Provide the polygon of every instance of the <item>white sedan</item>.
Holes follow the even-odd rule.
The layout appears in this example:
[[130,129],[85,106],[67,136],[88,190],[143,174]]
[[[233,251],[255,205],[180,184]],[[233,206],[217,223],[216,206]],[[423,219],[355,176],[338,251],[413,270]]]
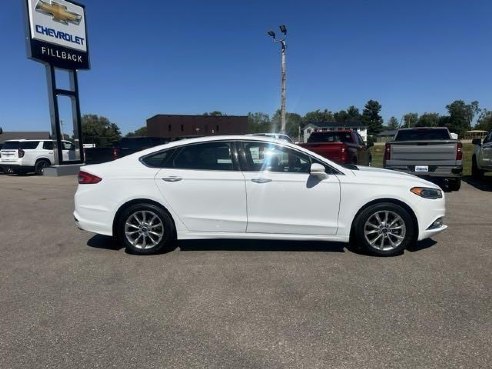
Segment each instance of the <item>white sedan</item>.
[[79,184],[75,197],[74,217],[79,228],[95,233],[116,237],[131,253],[148,254],[170,249],[176,239],[234,238],[251,239],[315,240],[351,242],[376,255],[392,255],[400,253],[411,244],[434,235],[444,230],[445,200],[442,190],[432,183],[411,175],[370,167],[338,165],[312,152],[290,143],[253,136],[215,136],[179,141],[145,150],[108,163],[81,167]]

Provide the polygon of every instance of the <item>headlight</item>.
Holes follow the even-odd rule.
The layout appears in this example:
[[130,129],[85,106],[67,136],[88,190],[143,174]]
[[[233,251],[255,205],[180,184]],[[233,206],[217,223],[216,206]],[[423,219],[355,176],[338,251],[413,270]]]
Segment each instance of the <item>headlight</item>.
[[411,192],[423,198],[430,199],[435,199],[442,198],[442,190],[433,188],[419,187],[414,187],[410,189]]

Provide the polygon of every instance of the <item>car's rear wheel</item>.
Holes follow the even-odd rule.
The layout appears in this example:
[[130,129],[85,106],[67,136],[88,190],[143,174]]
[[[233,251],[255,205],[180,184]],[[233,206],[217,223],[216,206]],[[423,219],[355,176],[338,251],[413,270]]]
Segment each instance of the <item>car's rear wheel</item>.
[[51,164],[49,161],[45,160],[39,160],[35,163],[35,167],[34,169],[36,174],[39,175],[43,175],[44,173],[44,169],[52,165]]
[[171,249],[175,236],[175,231],[174,224],[169,214],[158,206],[151,204],[142,203],[133,205],[123,211],[120,217],[117,232],[118,239],[123,242],[128,252],[136,254],[152,254]]
[[449,179],[448,182],[448,187],[450,191],[459,191],[459,190],[461,186],[461,179],[459,178],[457,179]]
[[354,224],[355,228],[354,230],[357,243],[367,251],[372,254],[383,256],[390,256],[399,254],[415,240],[415,227],[411,217],[407,210],[400,206],[392,203],[379,203],[370,206],[362,211],[357,217]]

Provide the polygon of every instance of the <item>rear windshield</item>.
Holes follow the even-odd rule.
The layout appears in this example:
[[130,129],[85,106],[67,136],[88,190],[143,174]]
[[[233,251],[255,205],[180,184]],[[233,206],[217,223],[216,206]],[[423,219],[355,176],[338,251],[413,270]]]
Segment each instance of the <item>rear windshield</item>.
[[353,142],[352,140],[352,136],[350,132],[313,132],[309,137],[307,142],[309,143],[316,142],[341,142],[345,143],[349,142],[349,143]]
[[10,142],[5,142],[2,148],[2,150],[14,149],[18,149],[19,147],[19,142],[17,141],[8,141]]
[[395,138],[395,141],[403,141],[426,140],[449,140],[450,138],[449,131],[445,128],[441,129],[418,129],[402,130],[398,132]]

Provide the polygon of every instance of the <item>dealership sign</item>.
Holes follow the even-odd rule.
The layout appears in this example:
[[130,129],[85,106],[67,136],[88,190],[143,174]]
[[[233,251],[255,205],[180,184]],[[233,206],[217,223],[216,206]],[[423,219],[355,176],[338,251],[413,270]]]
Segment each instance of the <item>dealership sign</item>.
[[86,27],[85,10],[84,6],[71,1],[59,0],[26,0],[27,4],[28,30],[28,56],[33,59],[41,62],[46,63],[58,68],[75,70],[78,69],[90,69],[88,46]]

